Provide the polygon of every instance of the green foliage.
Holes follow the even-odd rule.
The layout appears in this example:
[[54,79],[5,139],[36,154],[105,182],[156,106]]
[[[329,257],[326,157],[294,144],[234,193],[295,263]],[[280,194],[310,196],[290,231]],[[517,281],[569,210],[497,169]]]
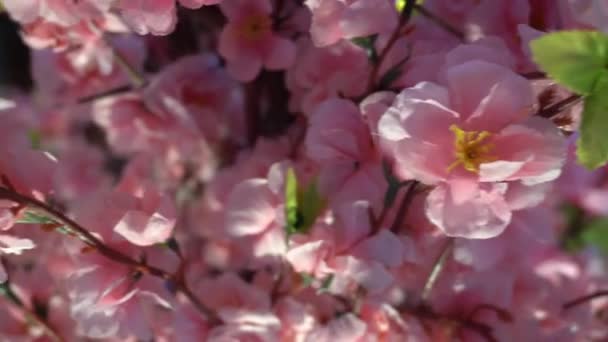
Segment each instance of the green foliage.
[[586,245],[590,245],[594,246],[604,253],[608,255],[608,218],[600,218],[591,222],[585,229],[581,236],[582,242]]
[[296,175],[291,167],[286,173],[285,182],[285,207],[286,229],[288,235],[295,234],[298,230],[299,221],[298,218],[298,200],[297,191],[298,185]]
[[578,94],[589,95],[594,91],[599,79],[605,77],[608,70],[608,36],[600,32],[588,31],[561,31],[544,35],[540,38],[533,40],[530,44],[534,60],[549,76]]
[[352,38],[351,42],[365,50],[370,61],[374,64],[378,63],[379,57],[377,52],[375,48],[375,43],[378,35],[371,35],[371,36]]
[[596,168],[601,166],[608,161],[608,77],[604,77],[599,80],[596,88],[593,93],[585,98],[584,108],[577,147],[577,154],[579,162],[589,168]]
[[32,149],[39,150],[41,149],[42,143],[42,139],[40,131],[32,129],[28,132],[28,136]]
[[16,223],[27,224],[51,224],[56,222],[52,219],[48,217],[38,213],[28,210],[26,212],[17,219]]
[[286,230],[288,236],[297,233],[307,233],[326,206],[326,202],[321,196],[318,191],[316,181],[312,181],[305,187],[301,187],[298,183],[295,173],[292,168],[287,171],[285,182],[285,206]]
[[550,76],[561,84],[584,96],[584,108],[579,138],[577,144],[577,154],[579,163],[589,168],[596,168],[605,164],[608,160],[608,105],[608,36],[600,32],[588,31],[563,31],[544,35],[530,43],[535,62]]

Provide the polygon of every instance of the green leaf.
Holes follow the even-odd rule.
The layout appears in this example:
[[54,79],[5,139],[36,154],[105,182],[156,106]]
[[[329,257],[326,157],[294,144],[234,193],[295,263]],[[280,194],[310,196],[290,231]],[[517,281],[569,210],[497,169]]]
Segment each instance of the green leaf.
[[286,228],[287,236],[297,233],[306,233],[313,225],[326,206],[326,201],[320,195],[318,191],[316,181],[312,181],[303,189],[299,184],[292,168],[287,171],[285,182],[285,206]]
[[582,234],[582,241],[586,244],[591,245],[596,247],[605,254],[608,254],[608,218],[601,218],[593,221],[587,226]]
[[34,212],[28,210],[16,220],[16,223],[27,224],[48,224],[55,223],[55,221],[51,218],[45,216],[38,213]]
[[377,63],[379,58],[377,52],[375,48],[375,42],[377,38],[377,34],[364,37],[358,37],[351,39],[354,44],[364,49],[367,53],[368,57],[373,64]]
[[33,129],[28,132],[28,136],[32,149],[39,150],[41,149],[42,143],[42,139],[40,131]]
[[580,94],[585,95],[591,94],[596,86],[599,78],[603,77],[608,68],[608,36],[600,32],[588,31],[561,31],[547,34],[535,40],[530,43],[534,61],[550,76],[561,84]]
[[306,233],[312,226],[325,207],[326,206],[326,202],[319,194],[316,181],[311,181],[304,191],[300,191],[298,199],[301,221],[298,227],[298,232],[302,232]]
[[300,273],[301,278],[303,286],[306,287],[310,287],[313,283],[315,280],[314,276],[310,274],[306,273]]
[[287,170],[285,181],[285,207],[286,229],[288,236],[297,232],[298,222],[298,185],[296,176],[294,171],[291,168]]
[[593,93],[585,98],[584,107],[577,146],[577,155],[580,164],[592,169],[604,165],[608,160],[608,72],[604,72],[604,75],[600,79]]
[[334,279],[334,274],[330,274],[325,278],[324,278],[319,289],[319,292],[324,292],[328,291]]

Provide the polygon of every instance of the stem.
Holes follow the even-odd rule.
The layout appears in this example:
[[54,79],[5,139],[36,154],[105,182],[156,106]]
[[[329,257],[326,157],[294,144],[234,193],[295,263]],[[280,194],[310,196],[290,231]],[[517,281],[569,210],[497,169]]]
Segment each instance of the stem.
[[113,53],[115,62],[120,66],[127,75],[133,86],[135,89],[142,88],[146,84],[146,80],[144,78],[128,61],[125,56],[116,49],[113,49]]
[[525,78],[531,80],[535,80],[546,79],[547,77],[547,76],[544,72],[536,71],[535,72],[521,73],[520,75]]
[[453,26],[434,14],[429,11],[419,4],[414,5],[416,11],[417,11],[422,15],[436,24],[446,31],[450,33],[455,36],[461,40],[465,40],[465,35]]
[[552,105],[547,107],[541,111],[538,112],[537,115],[546,118],[551,118],[572,107],[581,101],[582,97],[579,95],[574,94]]
[[261,75],[265,72],[261,70],[261,74],[253,81],[245,85],[245,106],[246,116],[247,138],[248,145],[252,147],[255,143],[259,134],[260,127],[259,123],[261,114],[260,101],[262,94],[262,85]]
[[393,31],[386,44],[379,54],[377,63],[375,63],[370,74],[368,81],[367,89],[367,93],[373,92],[379,72],[383,62],[388,54],[399,38],[401,34],[401,30],[409,21],[412,15],[415,5],[415,0],[406,0],[406,4],[399,17],[399,21],[394,31]]
[[65,215],[42,202],[36,199],[25,196],[6,188],[0,187],[0,198],[7,199],[11,201],[26,205],[29,207],[43,212],[56,222],[68,227],[79,235],[84,242],[89,246],[93,248],[103,256],[117,263],[125,265],[144,274],[148,274],[171,282],[176,286],[176,290],[184,294],[201,313],[207,316],[211,323],[218,323],[219,319],[212,310],[206,307],[193,293],[182,276],[174,275],[164,270],[154,266],[148,265],[145,261],[140,262],[121,252],[106,245],[82,226]]
[[121,86],[99,93],[82,97],[77,100],[77,104],[84,104],[96,101],[101,99],[119,94],[128,92],[133,90],[133,86],[128,84]]
[[592,300],[597,298],[604,297],[608,296],[608,290],[601,290],[596,292],[576,299],[571,301],[567,302],[562,306],[563,310],[568,310],[574,307]]
[[40,327],[48,338],[54,342],[65,342],[66,340],[59,335],[49,323],[41,317],[37,315],[34,311],[26,306],[23,301],[13,290],[10,285],[10,281],[6,281],[6,282],[0,285],[0,292],[3,296],[5,298],[21,311],[21,312],[28,321],[33,323]]
[[419,183],[417,181],[413,181],[409,186],[406,193],[403,198],[394,221],[390,229],[391,231],[396,232],[401,224],[405,218],[413,200],[414,196],[416,192],[416,189]]
[[445,265],[447,258],[451,252],[453,247],[454,242],[454,238],[450,238],[444,245],[440,254],[436,260],[432,269],[428,277],[422,292],[421,298],[423,302],[427,302],[437,281],[439,276]]

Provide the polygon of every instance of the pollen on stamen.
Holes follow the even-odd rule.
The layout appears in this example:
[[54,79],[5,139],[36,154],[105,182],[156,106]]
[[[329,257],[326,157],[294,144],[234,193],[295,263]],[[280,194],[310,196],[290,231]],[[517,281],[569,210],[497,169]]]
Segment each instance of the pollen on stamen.
[[493,135],[487,131],[466,131],[455,125],[451,125],[450,130],[455,134],[454,145],[455,150],[454,155],[457,159],[447,167],[447,171],[450,172],[459,165],[462,165],[464,169],[471,172],[478,173],[480,164],[487,162],[494,161],[495,159],[490,153],[494,147],[492,143],[487,143],[487,139]]

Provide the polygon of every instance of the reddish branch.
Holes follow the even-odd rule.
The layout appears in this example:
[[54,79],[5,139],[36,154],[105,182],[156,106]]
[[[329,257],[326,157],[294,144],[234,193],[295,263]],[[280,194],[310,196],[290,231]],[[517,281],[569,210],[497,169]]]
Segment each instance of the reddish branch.
[[554,104],[543,109],[537,113],[537,115],[546,118],[552,118],[564,111],[572,107],[582,101],[582,96],[574,94]]
[[567,302],[562,306],[564,310],[567,310],[595,299],[603,297],[608,297],[608,290],[602,290],[576,299],[571,301]]
[[10,280],[8,280],[0,285],[0,291],[5,299],[6,298],[18,311],[20,311],[29,323],[32,323],[41,328],[45,336],[54,342],[65,342],[66,340],[57,333],[53,326],[48,323],[46,319],[37,314],[35,310],[28,307],[24,302],[12,289]]
[[194,294],[187,284],[182,272],[173,274],[157,267],[150,265],[145,261],[138,261],[120,251],[106,245],[85,228],[62,213],[56,210],[45,203],[34,198],[22,195],[11,189],[0,187],[0,198],[12,201],[44,213],[56,222],[67,227],[76,234],[91,248],[97,251],[98,253],[112,261],[129,267],[134,271],[155,276],[171,283],[175,288],[177,292],[181,292],[200,312],[206,316],[212,324],[217,324],[219,319],[212,310],[205,306]]
[[407,0],[405,6],[400,15],[398,24],[394,31],[393,31],[386,44],[378,55],[378,59],[372,68],[368,81],[367,89],[367,93],[371,93],[375,88],[379,72],[384,60],[392,48],[396,43],[400,37],[402,28],[406,26],[410,19],[412,15],[415,4],[415,0]]

